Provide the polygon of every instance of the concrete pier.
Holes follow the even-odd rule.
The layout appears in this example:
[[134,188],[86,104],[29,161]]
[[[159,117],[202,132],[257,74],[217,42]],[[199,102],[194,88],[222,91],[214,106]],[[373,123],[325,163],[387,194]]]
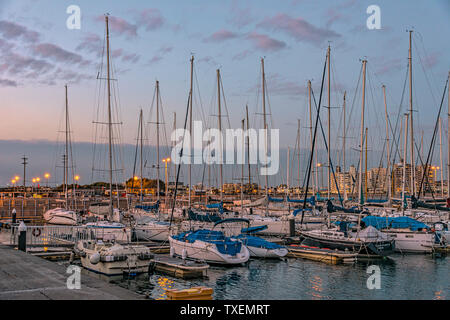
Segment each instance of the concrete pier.
[[62,266],[14,249],[10,247],[0,245],[0,300],[129,300],[144,299],[145,297],[128,290],[81,273],[81,290],[72,290],[68,289],[66,284],[67,278],[71,275],[66,273],[66,268]]

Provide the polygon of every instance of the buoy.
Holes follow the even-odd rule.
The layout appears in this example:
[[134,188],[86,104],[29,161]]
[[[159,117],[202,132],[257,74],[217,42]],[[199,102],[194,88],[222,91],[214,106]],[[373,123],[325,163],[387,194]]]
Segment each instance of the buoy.
[[100,254],[97,252],[95,252],[95,253],[91,255],[89,259],[91,263],[95,265],[96,264],[100,262]]

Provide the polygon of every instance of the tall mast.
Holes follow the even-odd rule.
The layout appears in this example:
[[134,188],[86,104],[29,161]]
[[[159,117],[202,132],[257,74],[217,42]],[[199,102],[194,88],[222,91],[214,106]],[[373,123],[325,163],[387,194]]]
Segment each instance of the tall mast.
[[141,108],[140,113],[139,121],[140,139],[140,200],[142,204],[143,198],[143,111]]
[[65,189],[64,187],[65,197],[65,208],[68,209],[68,180],[69,182],[68,173],[68,152],[69,132],[68,111],[68,89],[66,84],[65,87],[65,147],[64,168],[64,183]]
[[301,134],[300,119],[298,119],[298,134],[297,147],[297,151],[298,169],[298,186],[300,190],[301,181],[300,183],[300,144]]
[[443,118],[439,117],[439,127],[440,145],[440,163],[441,187],[441,195],[442,199],[444,197],[443,184],[443,164],[442,145],[442,119]]
[[412,30],[410,30],[409,33],[409,72],[410,78],[409,76],[410,96],[410,128],[411,126],[410,135],[411,161],[411,195],[416,195],[415,178],[415,165],[414,148],[413,115],[413,106],[412,83]]
[[[262,91],[263,111],[264,124],[265,134],[265,157],[267,157],[268,147],[268,138],[267,134],[268,126],[267,128],[266,110],[265,97],[266,99],[265,92],[265,77],[264,62],[264,58],[261,58],[262,72]],[[265,185],[266,205],[266,211],[268,208],[268,176],[266,173],[265,178]]]
[[247,150],[248,168],[248,180],[249,188],[251,188],[251,175],[250,152],[250,148],[249,127],[250,126],[249,121],[248,105],[246,105],[246,114],[247,132]]
[[346,125],[346,91],[344,92],[343,105],[343,166],[342,170],[344,179],[344,201],[348,200],[347,199],[347,193],[346,174]]
[[[173,130],[175,133],[176,127],[176,112],[173,112]],[[173,165],[174,171],[173,179],[176,180],[176,166],[175,164]],[[173,147],[175,147],[175,141]],[[174,163],[172,160],[171,163]],[[167,195],[166,196],[167,198]]]
[[189,100],[190,130],[190,150],[189,154],[190,158],[189,163],[189,188],[188,190],[189,194],[188,198],[189,208],[191,207],[191,196],[192,182],[191,163],[193,159],[192,144],[193,146],[193,114],[192,116],[193,110],[193,72],[194,60],[194,56],[192,56],[191,59],[190,81],[190,96]]
[[[221,113],[221,100],[220,79],[220,71],[221,70],[217,69],[217,76],[218,96],[218,122],[219,130],[220,134],[222,132]],[[220,171],[220,199],[223,204],[223,163],[222,158],[219,165]],[[223,154],[222,133],[219,138],[220,142],[219,144],[221,149],[220,153],[223,157]]]
[[113,170],[112,147],[112,122],[111,99],[111,94],[110,71],[110,54],[109,31],[109,19],[108,15],[105,16],[106,26],[106,31],[107,53],[107,75],[108,107],[108,131],[109,161],[109,180],[110,184],[109,193],[110,198],[109,201],[109,210],[110,218],[112,221],[113,215],[113,194],[112,190],[113,182],[113,176],[112,174]]
[[[309,108],[310,128],[310,139],[311,149],[313,145],[313,131],[312,114],[311,93],[311,82],[312,81],[308,80],[308,102]],[[315,176],[315,180],[313,177],[312,182],[313,195],[315,195],[316,188],[318,188],[318,179],[317,166],[314,162],[314,152],[313,150],[310,151],[313,153],[312,157],[313,157],[311,164],[312,163],[314,167]],[[309,190],[304,191],[307,193],[308,191]],[[317,157],[316,160],[317,162]]]
[[328,181],[327,179],[328,193],[328,199],[330,199],[330,192],[331,170],[331,153],[330,155],[331,149],[331,104],[330,106],[331,95],[330,82],[331,84],[330,73],[330,53],[331,49],[329,45],[328,47],[327,58],[328,62],[327,63],[328,85],[328,143],[327,141],[328,147],[328,165],[327,172]]
[[[288,147],[287,154],[287,177],[287,182],[286,187],[287,185],[286,192],[286,196],[290,195],[289,194],[290,180],[289,182],[290,170],[290,147]],[[287,201],[287,198],[286,199]]]
[[365,199],[367,199],[368,191],[368,172],[367,168],[368,156],[368,129],[366,126],[365,133]]
[[361,121],[360,142],[360,156],[359,183],[359,195],[360,205],[364,204],[363,200],[362,189],[362,174],[363,158],[364,130],[364,126],[365,104],[365,93],[366,71],[366,66],[367,60],[362,60],[363,66],[363,83],[362,100]]
[[403,169],[402,189],[402,204],[401,202],[403,216],[404,215],[404,211],[405,193],[406,175],[407,153],[407,146],[408,128],[408,124],[409,114],[405,114],[405,129],[404,142]]
[[242,119],[242,156],[241,175],[241,185],[240,189],[241,205],[241,213],[243,216],[244,210],[243,204],[244,198],[243,194],[244,182],[244,176],[245,156],[245,150],[244,140],[245,132],[244,134],[245,126],[245,119]]
[[390,149],[389,128],[389,124],[386,99],[386,88],[384,84],[382,87],[383,91],[385,110],[386,131],[386,150],[387,160],[386,158],[387,164],[387,188],[388,206],[390,206],[391,200],[391,180],[390,159]]
[[159,81],[156,81],[156,97],[157,101],[156,106],[156,119],[157,133],[156,131],[157,137],[157,201],[160,201],[160,165],[159,167],[160,159],[160,155],[159,144],[160,146],[159,137],[159,104],[160,98],[159,85]]
[[[448,91],[448,148],[447,167],[447,197],[450,198],[450,86],[449,84]],[[450,71],[448,77],[449,83],[450,81]]]

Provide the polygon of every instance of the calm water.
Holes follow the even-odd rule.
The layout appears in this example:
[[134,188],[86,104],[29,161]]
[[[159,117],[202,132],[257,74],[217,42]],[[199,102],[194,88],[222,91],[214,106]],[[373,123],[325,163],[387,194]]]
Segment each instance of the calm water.
[[[222,267],[211,267],[208,271],[207,279],[183,280],[163,275],[156,274],[150,277],[146,274],[131,278],[122,277],[106,280],[139,293],[148,295],[150,299],[164,299],[164,288],[175,288],[184,289],[193,286],[203,285],[214,288],[214,298],[222,300],[247,300],[258,299],[262,300],[335,299],[435,299],[449,300],[450,296],[450,278],[449,257],[443,258],[434,258],[428,255],[394,255],[387,261],[360,262],[347,265],[330,265],[302,259],[288,259],[284,261],[251,260],[248,266],[228,268]],[[368,290],[366,283],[370,274],[366,273],[368,266],[373,264],[378,265],[381,271],[381,289]]]

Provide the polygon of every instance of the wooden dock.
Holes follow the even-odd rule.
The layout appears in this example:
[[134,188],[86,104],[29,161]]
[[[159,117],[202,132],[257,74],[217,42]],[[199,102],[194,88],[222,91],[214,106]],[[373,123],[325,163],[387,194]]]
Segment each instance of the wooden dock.
[[189,279],[203,277],[209,267],[209,265],[205,263],[196,262],[194,261],[182,260],[178,258],[173,258],[169,256],[163,255],[156,255],[155,258],[150,261],[150,265],[149,272],[152,267],[154,271],[159,272],[175,277],[185,279]]
[[352,263],[357,260],[358,253],[349,253],[342,251],[338,251],[327,249],[323,249],[305,246],[299,245],[292,245],[287,247],[289,252],[287,257],[300,258],[332,264]]
[[145,297],[123,288],[92,277],[81,272],[81,290],[71,290],[67,288],[67,281],[70,274],[66,273],[66,267],[14,249],[10,247],[0,245],[0,300],[129,300],[144,299]]

